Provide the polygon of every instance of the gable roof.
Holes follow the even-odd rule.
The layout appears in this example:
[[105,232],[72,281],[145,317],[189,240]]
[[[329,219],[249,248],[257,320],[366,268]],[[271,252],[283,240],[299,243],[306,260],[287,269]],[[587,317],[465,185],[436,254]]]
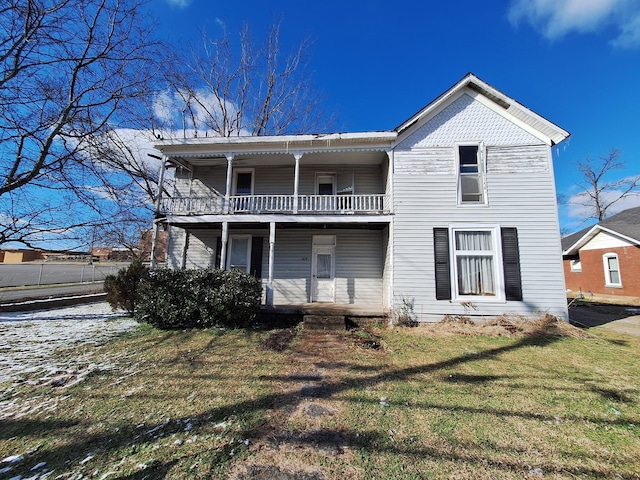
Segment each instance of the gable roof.
[[489,101],[495,110],[514,121],[521,124],[550,146],[557,144],[569,137],[571,134],[506,95],[480,79],[472,73],[468,73],[452,87],[400,125],[394,129],[400,135],[418,123],[437,114],[452,98],[465,91],[482,95]]
[[612,233],[640,246],[640,207],[635,207],[621,212],[603,220],[597,224],[565,237],[562,240],[563,255],[573,255],[577,253],[579,249],[591,240],[597,233],[602,232]]

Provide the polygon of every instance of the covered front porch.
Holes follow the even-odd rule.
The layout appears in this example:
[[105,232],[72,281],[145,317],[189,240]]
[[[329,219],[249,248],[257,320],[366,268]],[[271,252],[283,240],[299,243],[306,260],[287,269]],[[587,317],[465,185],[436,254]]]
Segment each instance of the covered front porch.
[[374,316],[380,316],[390,299],[390,265],[389,222],[353,221],[337,221],[335,217],[324,219],[326,223],[318,223],[316,216],[307,223],[291,222],[282,217],[268,219],[257,215],[252,223],[230,221],[171,224],[168,251],[168,259],[170,268],[236,268],[254,275],[263,281],[263,305],[274,308],[302,311],[330,311],[341,306],[353,309],[368,307]]

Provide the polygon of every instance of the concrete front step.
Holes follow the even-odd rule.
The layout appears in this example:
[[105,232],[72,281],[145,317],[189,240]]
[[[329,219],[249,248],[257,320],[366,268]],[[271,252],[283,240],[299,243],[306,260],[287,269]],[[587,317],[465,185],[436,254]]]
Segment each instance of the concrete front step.
[[346,323],[344,315],[304,315],[303,320],[303,327],[305,330],[318,331],[342,331],[346,330]]

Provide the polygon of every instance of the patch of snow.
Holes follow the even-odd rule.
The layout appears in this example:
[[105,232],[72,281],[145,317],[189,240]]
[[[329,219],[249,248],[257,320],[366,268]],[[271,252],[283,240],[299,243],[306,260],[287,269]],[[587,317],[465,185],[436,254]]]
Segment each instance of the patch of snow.
[[0,463],[9,463],[13,464],[14,463],[18,463],[24,459],[24,455],[14,455],[7,457],[0,461]]
[[[54,386],[63,386],[80,379],[89,372],[76,370],[78,365],[84,363],[82,358],[75,357],[66,361],[53,357],[56,350],[72,347],[98,345],[118,335],[131,329],[138,324],[120,312],[113,312],[106,302],[82,305],[42,311],[1,313],[0,318],[0,383],[4,382],[15,381],[21,377],[37,377],[36,383],[47,383]],[[109,366],[103,365],[91,365],[93,370]]]

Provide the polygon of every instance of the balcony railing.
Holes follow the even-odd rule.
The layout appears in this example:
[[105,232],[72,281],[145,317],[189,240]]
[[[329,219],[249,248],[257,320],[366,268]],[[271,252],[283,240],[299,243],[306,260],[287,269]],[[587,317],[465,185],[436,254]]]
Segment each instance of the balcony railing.
[[271,213],[330,214],[381,214],[390,212],[388,195],[382,194],[368,194],[364,195],[298,195],[297,208],[294,195],[265,195],[231,196],[227,207],[224,196],[202,196],[180,197],[165,200],[162,205],[164,212],[179,215],[226,214],[239,214],[248,213],[252,214]]

